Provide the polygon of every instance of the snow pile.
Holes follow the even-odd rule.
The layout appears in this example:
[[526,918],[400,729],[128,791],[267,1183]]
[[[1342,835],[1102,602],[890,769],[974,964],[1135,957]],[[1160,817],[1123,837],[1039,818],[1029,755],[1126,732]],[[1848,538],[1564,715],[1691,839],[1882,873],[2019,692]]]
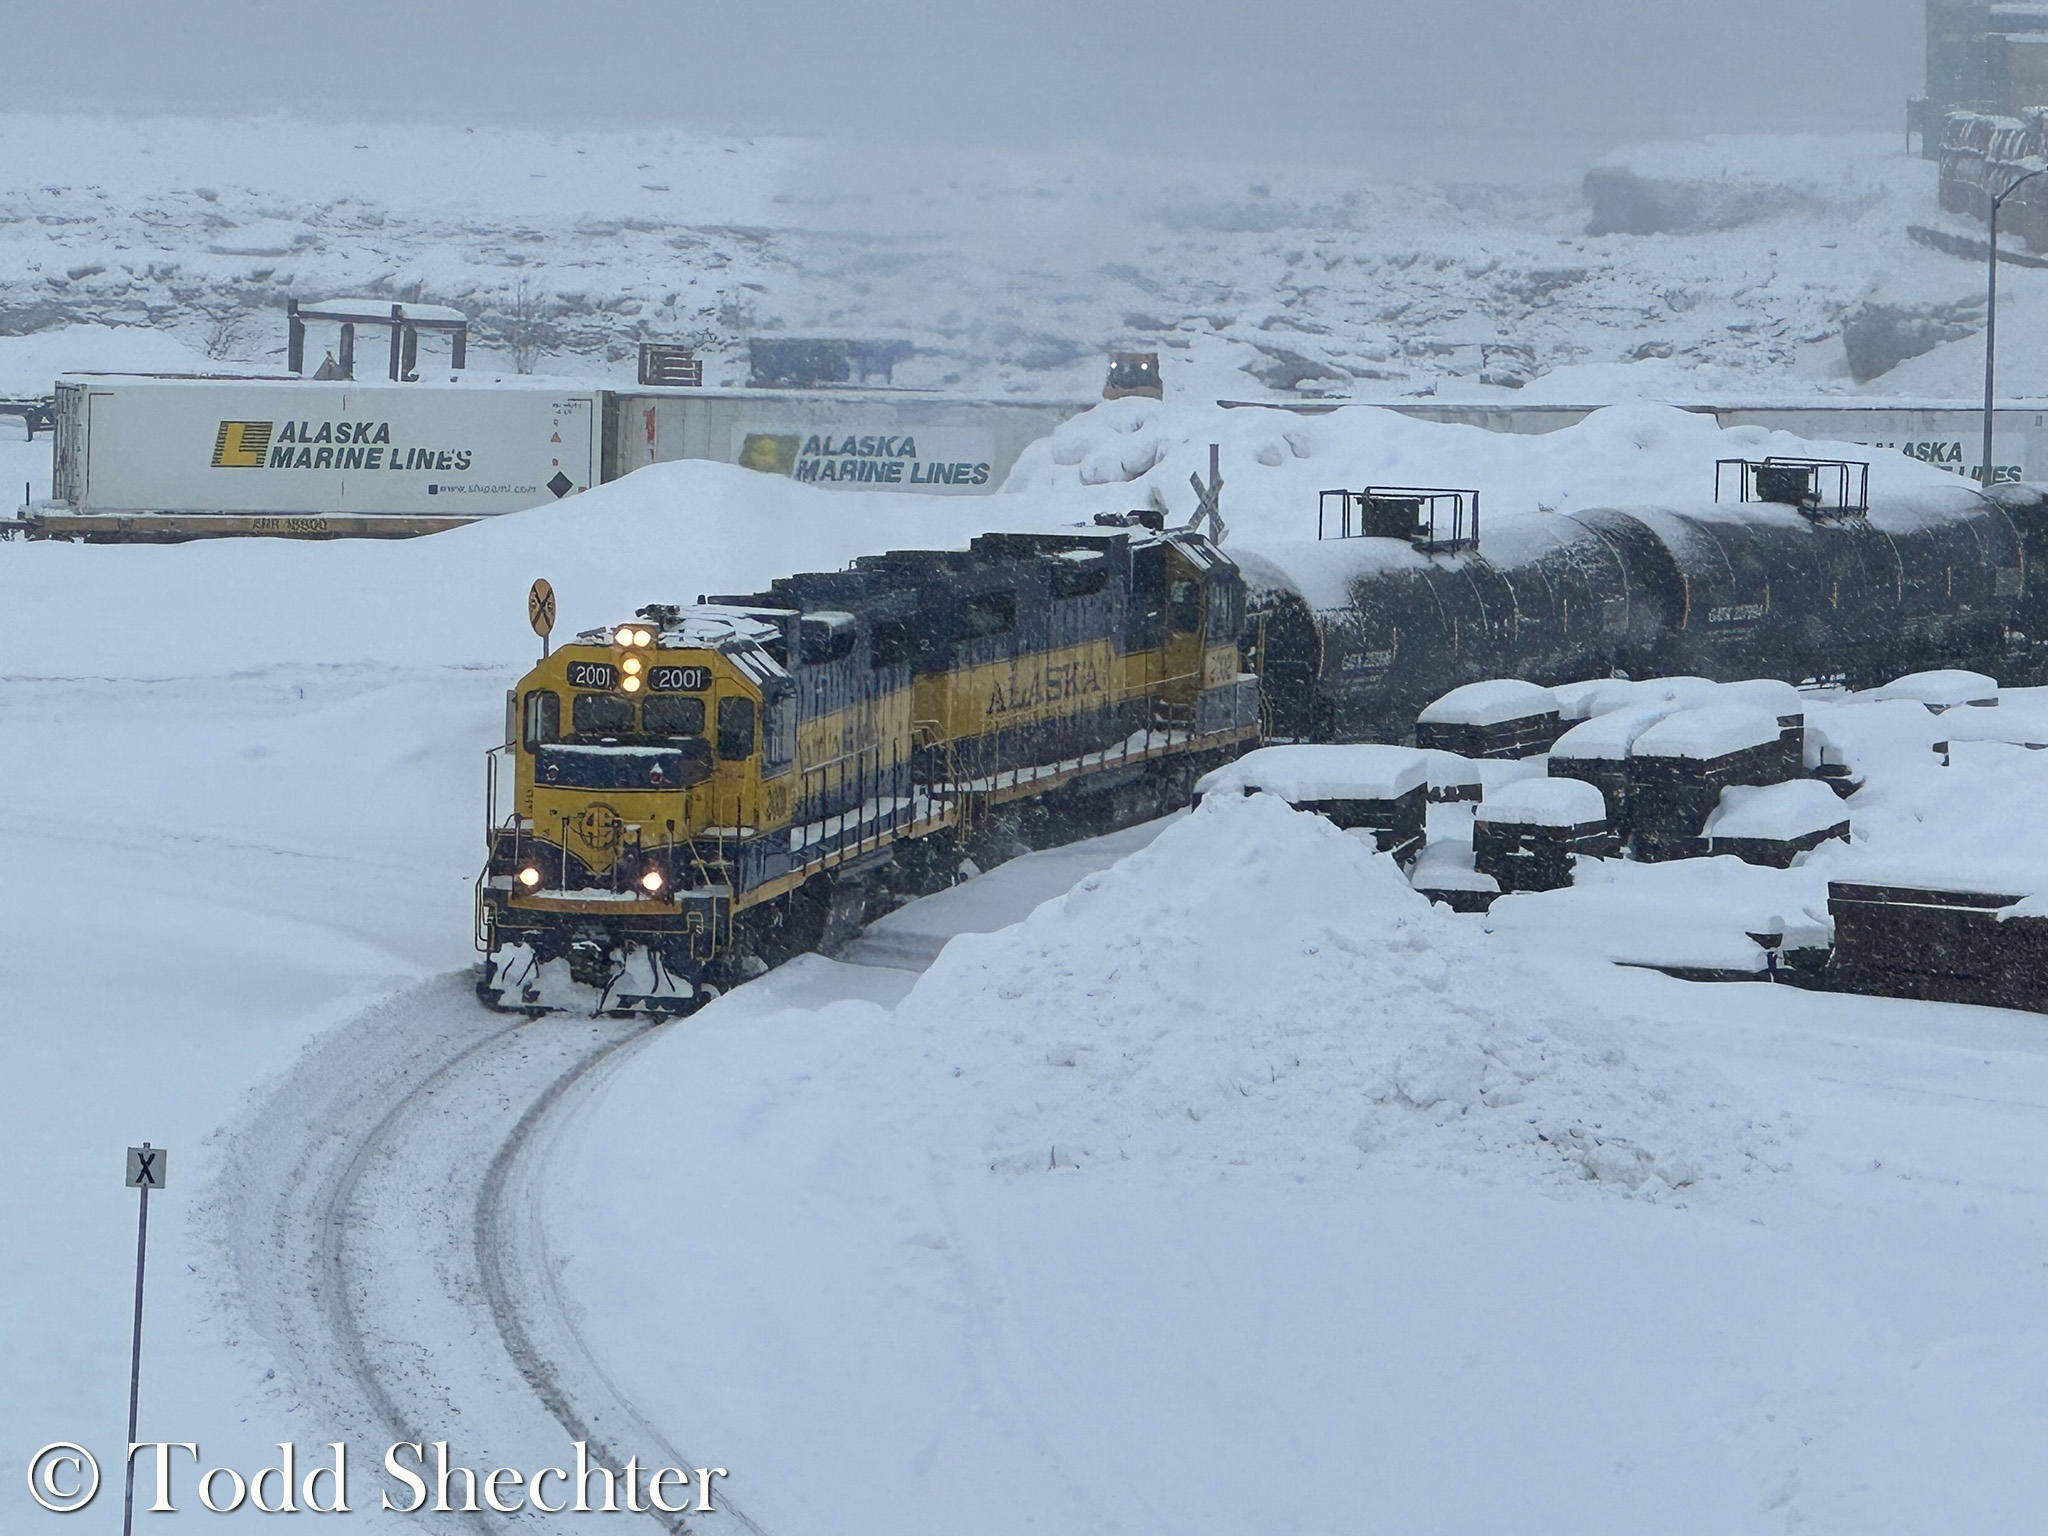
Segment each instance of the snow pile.
[[1196,786],[1198,795],[1243,794],[1264,790],[1293,804],[1338,800],[1393,800],[1431,782],[1431,757],[1420,750],[1386,745],[1361,744],[1357,745],[1284,745],[1260,748],[1204,776]]
[[[1053,497],[1090,513],[1162,505],[1176,522],[1195,511],[1189,475],[1207,476],[1209,444],[1219,444],[1226,488],[1222,504],[1234,541],[1294,569],[1374,556],[1387,540],[1316,541],[1318,492],[1337,486],[1404,485],[1464,488],[1480,492],[1485,539],[1498,540],[1506,524],[1536,515],[1612,506],[1711,507],[1717,459],[1778,456],[1872,459],[1870,451],[1849,445],[1819,445],[1759,427],[1720,428],[1711,416],[1658,405],[1614,406],[1554,433],[1512,434],[1421,421],[1365,405],[1309,416],[1278,408],[1239,408],[1127,399],[1101,404],[1067,421],[1021,456],[1003,488],[1013,494]],[[1879,518],[1893,504],[1963,505],[1976,493],[1944,471],[1900,454],[1877,454],[1871,465],[1872,504]]]
[[955,940],[900,1005],[885,1059],[905,1077],[890,1097],[914,1108],[900,1132],[937,1156],[970,1158],[1011,1178],[1061,1168],[1248,1168],[1320,1178],[1345,1176],[1365,1151],[1427,1162],[1483,1157],[1501,1173],[1604,1180],[1649,1197],[1732,1171],[1741,1161],[1742,1128],[1662,1073],[1673,1068],[1653,1051],[1639,1062],[1625,1031],[1521,976],[1514,959],[1415,895],[1392,861],[1313,816],[1260,796],[1211,800],[1139,852],[1003,933]]

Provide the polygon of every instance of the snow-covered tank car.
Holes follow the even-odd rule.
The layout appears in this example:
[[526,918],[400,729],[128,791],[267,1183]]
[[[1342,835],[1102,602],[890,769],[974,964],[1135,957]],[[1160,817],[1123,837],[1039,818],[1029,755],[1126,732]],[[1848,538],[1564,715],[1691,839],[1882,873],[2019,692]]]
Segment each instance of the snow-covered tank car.
[[1991,499],[1961,483],[1873,505],[1868,515],[1818,520],[1777,505],[1618,508],[1494,521],[1482,550],[1430,557],[1400,540],[1377,538],[1267,545],[1254,554],[1236,551],[1253,595],[1245,642],[1265,681],[1269,737],[1292,740],[1404,740],[1423,706],[1465,682],[1508,675],[1548,684],[1619,674],[1871,682],[1926,668],[1965,667],[2020,679],[2037,675],[2048,652],[2048,595],[2028,567],[2048,550],[2048,495],[2029,487],[2004,487]]

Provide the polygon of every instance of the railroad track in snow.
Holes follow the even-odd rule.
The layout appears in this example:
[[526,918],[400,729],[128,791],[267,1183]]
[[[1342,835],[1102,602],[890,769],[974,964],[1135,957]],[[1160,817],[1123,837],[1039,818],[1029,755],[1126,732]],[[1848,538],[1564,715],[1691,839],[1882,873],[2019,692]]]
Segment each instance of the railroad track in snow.
[[[354,1447],[449,1440],[452,1460],[476,1468],[560,1465],[572,1441],[586,1441],[593,1462],[617,1467],[636,1453],[644,1466],[694,1465],[633,1409],[585,1347],[557,1285],[547,1250],[538,1177],[561,1132],[602,1081],[653,1033],[643,1021],[553,1019],[512,1023],[479,1009],[464,977],[443,977],[372,1009],[317,1042],[235,1136],[210,1206],[238,1288],[239,1312],[275,1351],[301,1404]],[[548,1517],[528,1512],[407,1516],[409,1525],[475,1533],[538,1529]],[[649,1516],[670,1532],[762,1531],[721,1492],[717,1515]],[[382,1469],[355,1468],[364,1488],[383,1483]]]

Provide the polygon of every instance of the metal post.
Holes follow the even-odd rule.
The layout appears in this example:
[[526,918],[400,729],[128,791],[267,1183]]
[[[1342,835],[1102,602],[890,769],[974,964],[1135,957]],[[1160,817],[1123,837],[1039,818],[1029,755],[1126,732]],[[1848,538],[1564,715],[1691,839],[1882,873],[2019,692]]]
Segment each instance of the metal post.
[[297,376],[304,373],[304,360],[305,324],[299,313],[299,305],[297,299],[287,300],[288,331],[287,366],[289,371]]
[[1991,200],[1988,221],[1987,311],[1982,459],[1980,474],[1982,486],[1987,490],[1993,485],[1993,423],[1995,404],[1995,361],[1997,237],[1998,214],[2003,202],[2027,182],[2048,172],[2048,166],[2021,175]]
[[[142,1333],[149,1183],[143,1182],[139,1190],[138,1243],[131,1348],[131,1375],[126,1447],[134,1445],[138,1426],[139,1385],[139,1368]],[[135,1474],[133,1456],[127,1455],[126,1463],[122,1536],[132,1536],[132,1506]],[[145,1142],[142,1149],[150,1150],[150,1143]]]
[[1981,485],[1988,491],[1992,483],[1993,423],[1995,387],[1997,230],[1998,214],[2004,196],[1993,197],[1990,208],[1988,226],[1987,313],[1985,339],[1985,385],[1982,432]]

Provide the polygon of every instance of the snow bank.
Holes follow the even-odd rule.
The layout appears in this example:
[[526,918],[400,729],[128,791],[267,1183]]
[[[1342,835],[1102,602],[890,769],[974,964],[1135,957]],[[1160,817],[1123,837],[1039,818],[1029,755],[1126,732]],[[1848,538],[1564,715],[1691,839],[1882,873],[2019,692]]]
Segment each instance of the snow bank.
[[1428,755],[1417,749],[1380,745],[1284,745],[1260,748],[1203,777],[1195,788],[1203,796],[1264,790],[1292,803],[1338,800],[1393,800],[1431,782],[1431,765]]
[[[1318,493],[1327,488],[1405,485],[1475,488],[1482,496],[1482,548],[1509,523],[1545,514],[1611,506],[1711,507],[1717,459],[1788,455],[1871,460],[1872,513],[1881,521],[1894,504],[1961,505],[1976,493],[1946,472],[1900,454],[1812,443],[1754,426],[1721,430],[1712,417],[1663,406],[1626,405],[1596,411],[1577,425],[1544,434],[1511,434],[1419,421],[1371,406],[1349,406],[1310,416],[1274,407],[1223,408],[1213,405],[1128,399],[1096,405],[1024,452],[1004,486],[1011,493],[1050,496],[1086,512],[1130,510],[1156,499],[1176,522],[1194,512],[1190,473],[1207,474],[1208,444],[1220,444],[1224,515],[1237,540],[1291,566],[1288,540],[1316,545]],[[1321,558],[1364,558],[1386,540],[1330,541]]]

